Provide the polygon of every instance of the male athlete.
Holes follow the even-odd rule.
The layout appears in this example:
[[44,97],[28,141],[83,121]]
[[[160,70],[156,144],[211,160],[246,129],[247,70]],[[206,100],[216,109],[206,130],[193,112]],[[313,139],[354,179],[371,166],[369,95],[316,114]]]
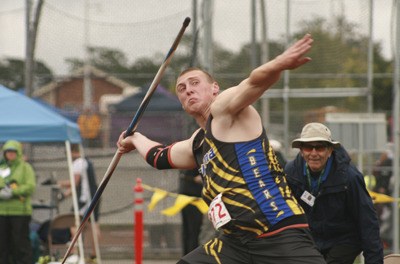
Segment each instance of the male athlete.
[[310,235],[306,218],[303,211],[289,189],[283,171],[270,145],[261,121],[261,117],[252,105],[266,90],[279,80],[282,71],[296,68],[310,61],[305,55],[310,50],[313,40],[309,33],[275,59],[253,70],[249,77],[236,86],[221,92],[217,82],[205,71],[195,68],[187,69],[179,75],[176,85],[176,93],[185,111],[195,119],[200,127],[189,139],[166,146],[152,140],[137,132],[125,138],[125,131],[121,134],[117,144],[120,153],[125,153],[136,149],[149,164],[158,169],[192,169],[198,167],[203,179],[202,197],[209,205],[209,219],[221,235],[200,246],[182,258],[178,263],[184,264],[217,263],[227,264],[246,263],[289,263],[326,263],[317,250]]

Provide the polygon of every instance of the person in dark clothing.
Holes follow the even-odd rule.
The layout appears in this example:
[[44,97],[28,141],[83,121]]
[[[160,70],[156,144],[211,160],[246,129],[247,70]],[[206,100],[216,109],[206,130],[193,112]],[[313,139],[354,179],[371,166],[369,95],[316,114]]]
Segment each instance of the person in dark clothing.
[[393,158],[393,144],[389,143],[388,142],[386,151],[384,151],[381,155],[374,168],[373,173],[376,179],[376,184],[373,189],[375,192],[382,193],[387,195],[391,195],[392,174],[393,174],[392,168]]
[[[88,208],[95,193],[97,189],[97,183],[95,171],[94,167],[91,161],[86,157],[81,156],[81,152],[79,144],[72,144],[71,147],[71,153],[73,160],[73,171],[75,179],[75,187],[77,194],[79,211],[80,215],[84,215]],[[100,208],[101,200],[99,200],[93,212],[94,224],[95,231],[98,239],[100,238],[101,234],[99,223],[100,212]],[[63,188],[67,189],[63,192],[63,197],[67,197],[72,195],[72,189],[70,179],[66,180],[62,180],[58,181],[59,188]],[[91,258],[95,260],[96,256],[93,237],[92,242],[93,246],[92,247]],[[75,232],[75,230],[71,230],[71,237]]]
[[[77,194],[78,198],[78,202],[79,212],[83,216],[90,204],[91,200],[95,193],[98,187],[97,182],[95,171],[91,160],[86,157],[81,157],[80,148],[79,144],[72,144],[71,147],[71,153],[73,160],[73,171],[75,179],[75,187]],[[69,179],[65,180],[59,180],[57,183],[60,188],[64,188],[65,190],[62,194],[61,200],[72,195],[71,183]],[[99,211],[101,201],[99,201],[96,206],[93,213],[95,221],[98,222],[100,216]]]
[[372,200],[366,188],[362,173],[353,165],[347,152],[339,143],[332,140],[330,130],[324,125],[320,123],[310,123],[304,126],[300,137],[292,142],[292,147],[301,149],[293,161],[288,162],[285,168],[288,183],[293,193],[305,211],[307,216],[312,234],[318,248],[328,264],[352,264],[358,255],[363,252],[366,264],[376,264],[383,263],[383,249],[379,231],[379,221]]
[[[394,147],[392,143],[388,143],[386,151],[383,152],[377,162],[373,170],[373,175],[375,176],[376,182],[373,191],[391,196],[393,188],[393,166],[392,168],[393,160],[393,147]],[[392,225],[393,214],[392,205],[388,203],[376,203],[375,207],[377,211],[380,223],[380,231],[382,239],[384,244],[384,248],[391,248],[393,241],[393,223]]]
[[[194,249],[199,246],[199,237],[203,220],[203,215],[196,206],[189,204],[181,210],[182,222],[182,244],[183,254],[186,255]],[[202,181],[201,176],[198,171],[198,169],[194,169],[192,170],[182,170],[180,174],[179,185],[179,193],[185,195],[197,197],[201,197],[202,185]]]

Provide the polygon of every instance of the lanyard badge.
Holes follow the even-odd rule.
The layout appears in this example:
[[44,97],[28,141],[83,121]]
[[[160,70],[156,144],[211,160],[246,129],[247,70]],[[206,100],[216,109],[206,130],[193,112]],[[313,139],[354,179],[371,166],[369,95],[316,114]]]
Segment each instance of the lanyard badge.
[[313,207],[313,206],[315,202],[315,198],[312,194],[307,191],[304,191],[302,195],[301,196],[301,200],[302,200],[310,206]]

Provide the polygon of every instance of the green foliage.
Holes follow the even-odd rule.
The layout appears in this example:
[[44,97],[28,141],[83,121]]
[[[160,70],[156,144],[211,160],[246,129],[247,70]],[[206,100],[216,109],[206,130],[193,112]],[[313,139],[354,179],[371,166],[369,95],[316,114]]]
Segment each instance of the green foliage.
[[[362,35],[356,24],[351,24],[342,17],[338,17],[331,24],[322,18],[317,17],[300,23],[299,31],[293,33],[293,39],[298,39],[306,33],[312,33],[314,40],[314,46],[309,55],[313,61],[297,69],[290,72],[289,81],[291,89],[302,88],[360,87],[366,87],[368,83],[367,69],[368,63],[368,37]],[[90,64],[133,85],[145,87],[151,83],[166,55],[159,52],[150,57],[141,57],[130,63],[126,55],[117,49],[93,46],[88,49],[90,60]],[[245,44],[237,53],[228,50],[218,43],[213,43],[213,56],[214,60],[213,73],[222,89],[236,85],[249,74],[253,67],[251,59],[253,51],[250,43]],[[176,52],[161,81],[162,85],[174,91],[176,76],[184,69],[191,66],[202,67],[200,57],[201,43],[200,39],[193,43],[193,35],[185,34]],[[392,79],[388,76],[393,70],[392,63],[383,58],[380,44],[375,44],[373,48],[374,60],[373,73],[386,74],[385,77],[375,77],[373,85],[374,109],[378,111],[390,111],[392,107]],[[24,86],[24,61],[13,58],[8,58],[0,61],[0,83],[13,89],[17,89]],[[320,100],[290,99],[291,109],[306,109],[332,104],[344,105],[349,109],[355,109],[366,110],[365,98],[324,98]],[[40,62],[36,62],[34,71],[36,78],[35,82],[40,86],[52,80],[52,71]],[[276,57],[283,51],[286,44],[284,39],[268,41],[269,59]],[[83,59],[73,58],[67,58],[66,61],[71,72],[81,68],[84,64]],[[261,43],[256,43],[257,65],[264,63],[261,59]],[[275,100],[271,102],[272,109],[282,109],[282,104],[279,100]],[[274,89],[281,89],[283,85],[283,77],[279,82],[274,85]]]
[[[314,61],[294,71],[294,73],[312,73],[316,76],[320,75],[320,78],[313,78],[291,79],[290,82],[292,87],[318,87],[322,88],[339,87],[367,87],[368,83],[368,38],[359,34],[358,26],[347,22],[343,17],[339,17],[331,24],[320,18],[309,21],[302,24],[302,30],[295,35],[298,38],[308,32],[312,34],[315,40],[313,48],[309,55]],[[373,86],[374,107],[375,111],[387,110],[392,109],[390,79],[379,79],[375,78]],[[373,48],[374,64],[374,73],[387,73],[392,72],[390,68],[390,63],[384,59],[379,45],[375,44]],[[358,111],[366,111],[368,105],[365,101],[365,97],[361,98],[352,97],[340,100],[342,105],[345,104],[347,109],[358,109]],[[327,105],[326,100],[322,99],[320,103]]]
[[[5,86],[13,90],[17,90],[25,87],[25,73],[24,71],[25,67],[25,63],[23,59],[13,58],[6,58],[0,61],[0,83]],[[43,63],[37,60],[34,65],[34,76],[36,77],[35,81],[38,86],[44,85],[49,82],[53,79],[53,75],[51,70]]]
[[0,67],[0,82],[5,86],[14,90],[16,90],[22,87],[24,87],[24,61],[18,59],[10,58],[1,62]]
[[[293,35],[293,39],[301,38],[305,33],[311,33],[315,40],[313,48],[309,54],[313,61],[291,72],[289,81],[291,89],[302,88],[360,87],[366,87],[368,83],[367,69],[368,63],[368,37],[359,34],[358,25],[347,22],[344,17],[339,17],[331,23],[322,18],[317,17],[313,19],[301,22],[300,30]],[[111,73],[135,85],[146,86],[151,82],[164,58],[162,54],[157,54],[152,57],[139,58],[132,65],[128,65],[126,57],[121,53],[115,50],[109,50],[102,48],[91,48],[91,62],[94,66]],[[236,53],[228,50],[218,43],[214,43],[213,48],[214,66],[213,64],[214,74],[222,90],[229,87],[236,85],[249,74],[254,66],[251,61],[252,53],[252,47],[250,43],[246,44]],[[183,69],[192,66],[201,67],[198,56],[199,42],[194,46],[191,35],[185,35],[180,43],[179,50],[175,55],[162,80],[162,84],[174,92],[175,78]],[[290,99],[291,109],[310,109],[328,105],[334,105],[364,112],[367,108],[365,97],[359,98],[350,98],[302,99]],[[374,101],[374,109],[386,111],[391,110],[391,79],[375,78],[373,91]],[[384,59],[379,45],[375,44],[373,49],[374,55],[374,72],[385,73],[391,72],[391,64]],[[273,58],[280,54],[285,49],[285,40],[269,41],[269,58]],[[261,61],[261,43],[256,43],[257,65],[266,63]],[[270,102],[273,109],[282,109],[282,103],[278,100]],[[278,90],[284,86],[282,78],[274,87]]]
[[[89,64],[111,74],[124,74],[129,73],[129,69],[128,60],[125,54],[117,49],[113,49],[102,47],[89,47],[88,50],[90,60]],[[84,66],[84,61],[80,59],[74,58],[67,58],[66,62],[70,71],[72,72],[78,70]]]
[[393,66],[394,67],[393,63],[384,59],[381,55],[381,48],[379,44],[375,44],[373,49],[374,55],[374,67],[373,69],[374,73],[379,73],[384,74],[389,77],[384,78],[380,76],[376,76],[373,81],[373,101],[374,109],[378,111],[391,111],[393,108],[393,92],[392,88],[393,84],[392,74],[390,74],[394,72]]

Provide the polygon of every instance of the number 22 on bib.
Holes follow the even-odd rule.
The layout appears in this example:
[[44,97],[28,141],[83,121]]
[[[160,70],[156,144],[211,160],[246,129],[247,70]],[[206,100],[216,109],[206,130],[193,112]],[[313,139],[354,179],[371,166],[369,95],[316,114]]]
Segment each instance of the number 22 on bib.
[[212,223],[215,229],[218,230],[232,219],[225,205],[222,200],[222,193],[219,193],[213,200],[210,205],[208,212],[208,217],[209,219]]

